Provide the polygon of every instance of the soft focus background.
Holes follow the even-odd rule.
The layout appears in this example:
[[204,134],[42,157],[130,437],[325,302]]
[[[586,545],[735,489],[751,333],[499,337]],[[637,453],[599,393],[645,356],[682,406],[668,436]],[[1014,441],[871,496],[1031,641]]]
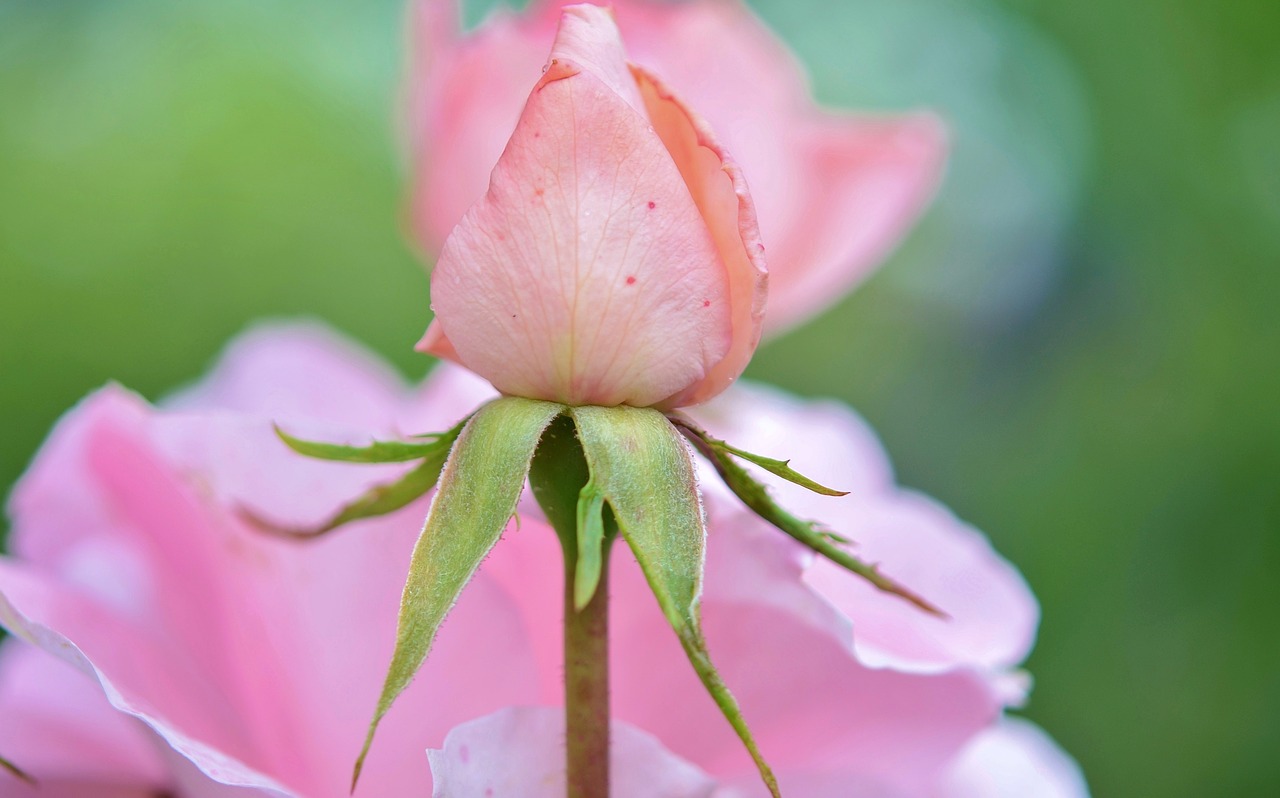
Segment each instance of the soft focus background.
[[[760,0],[754,4],[810,65],[817,93],[826,103],[889,109],[928,105],[944,111],[955,128],[955,154],[941,199],[917,233],[862,290],[814,324],[764,348],[749,373],[803,393],[850,400],[880,431],[906,483],[935,495],[987,532],[1028,577],[1045,608],[1029,714],[1081,760],[1097,796],[1259,796],[1280,791],[1280,248],[1280,6],[1273,0],[1131,2],[1010,0]],[[330,320],[417,377],[429,363],[409,350],[427,321],[427,279],[402,234],[405,185],[392,114],[403,47],[401,0],[199,0],[195,2],[0,0],[0,487],[12,484],[57,416],[87,391],[113,378],[153,398],[200,373],[225,341],[255,318],[307,315]]]

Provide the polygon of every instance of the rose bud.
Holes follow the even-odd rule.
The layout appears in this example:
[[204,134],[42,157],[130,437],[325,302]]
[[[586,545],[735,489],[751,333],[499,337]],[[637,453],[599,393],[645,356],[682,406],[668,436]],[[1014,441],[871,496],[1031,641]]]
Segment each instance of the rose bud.
[[592,5],[565,8],[551,55],[492,174],[487,193],[469,210],[447,239],[431,280],[435,319],[418,348],[466,365],[506,394],[578,405],[686,406],[700,403],[724,391],[743,370],[760,339],[766,288],[766,270],[752,202],[743,176],[705,122],[654,75],[628,62],[611,13]]

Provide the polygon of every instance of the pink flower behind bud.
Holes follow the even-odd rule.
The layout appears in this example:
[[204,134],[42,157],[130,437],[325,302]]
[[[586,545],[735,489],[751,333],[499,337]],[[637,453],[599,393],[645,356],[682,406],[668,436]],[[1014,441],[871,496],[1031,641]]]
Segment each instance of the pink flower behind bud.
[[[0,557],[0,622],[19,637],[0,644],[0,751],[40,780],[40,790],[0,775],[0,797],[82,796],[203,798],[234,793],[263,798],[347,798],[352,765],[386,668],[408,555],[422,523],[425,501],[304,545],[264,535],[235,512],[246,505],[284,522],[310,526],[404,465],[360,466],[298,458],[276,439],[270,421],[328,440],[384,438],[449,426],[492,392],[466,370],[445,366],[412,392],[377,362],[314,328],[257,332],[236,342],[211,375],[158,409],[114,386],[92,395],[62,419],[15,490],[10,506],[12,556]],[[702,615],[709,647],[788,796],[916,798],[1080,798],[1088,794],[1073,763],[1039,731],[998,719],[1010,698],[1006,678],[1032,644],[1036,603],[1017,573],[979,534],[940,512],[909,512],[920,503],[897,488],[874,436],[846,410],[739,385],[699,414],[719,431],[756,430],[748,445],[767,450],[787,431],[798,463],[818,474],[848,474],[859,498],[833,501],[829,524],[857,536],[891,573],[909,574],[954,617],[899,622],[900,599],[861,590],[852,574],[822,573],[804,551],[708,489],[709,535]],[[442,795],[551,796],[562,771],[562,562],[559,542],[529,503],[462,594],[422,672],[387,717],[355,796]],[[693,672],[633,557],[620,549],[612,559],[612,663],[617,798],[751,798],[763,790],[756,769]]]

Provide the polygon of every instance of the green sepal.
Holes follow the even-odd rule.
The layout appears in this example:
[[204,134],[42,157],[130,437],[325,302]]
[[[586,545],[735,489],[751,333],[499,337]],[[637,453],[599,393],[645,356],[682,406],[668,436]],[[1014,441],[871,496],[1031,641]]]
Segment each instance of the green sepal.
[[663,612],[674,629],[700,679],[749,751],[773,797],[780,796],[775,778],[759,750],[735,700],[712,665],[700,627],[699,611],[706,533],[691,455],[676,429],[662,413],[651,409],[588,406],[570,409],[590,471],[590,480],[608,503],[620,531],[633,552]]
[[352,784],[353,792],[379,723],[425,661],[441,623],[463,589],[501,535],[515,512],[534,453],[545,428],[566,409],[560,404],[506,396],[486,404],[466,422],[444,466],[437,492],[410,561],[409,573],[402,596],[395,649],[369,731],[354,768]]
[[278,425],[274,427],[277,436],[296,453],[316,459],[357,463],[395,463],[427,458],[439,453],[442,459],[447,453],[468,419],[464,420],[446,432],[412,436],[419,441],[375,441],[366,446],[355,446],[309,441],[297,438],[285,432]]
[[577,503],[583,488],[589,480],[589,471],[579,443],[572,418],[566,413],[554,420],[543,433],[530,467],[529,484],[533,495],[559,539],[567,557],[571,554],[576,558]]
[[842,491],[827,487],[797,472],[789,466],[789,460],[779,460],[751,453],[737,448],[724,441],[713,437],[683,414],[671,413],[671,420],[681,428],[687,435],[696,436],[702,444],[713,449],[722,454],[730,454],[750,462],[781,478],[819,494],[829,496],[848,496],[849,491]]
[[898,596],[930,614],[944,618],[948,617],[946,613],[920,595],[880,572],[877,565],[864,562],[842,547],[848,540],[821,527],[817,522],[800,519],[786,511],[773,500],[765,486],[757,481],[725,452],[707,443],[698,433],[697,429],[680,416],[673,416],[672,420],[691,442],[713,465],[727,486],[757,515],[816,552],[866,580],[879,590]]
[[605,496],[592,482],[588,482],[580,493],[577,506],[577,559],[575,565],[574,590],[575,610],[582,611],[592,599],[599,583],[603,562],[603,546],[605,534],[604,521],[604,508]]
[[431,490],[439,479],[448,452],[446,448],[432,454],[418,466],[404,474],[400,479],[375,486],[359,497],[341,508],[328,520],[315,527],[288,527],[276,524],[247,508],[238,508],[239,516],[260,530],[272,534],[294,538],[310,538],[322,535],[353,521],[389,514],[403,508]]
[[[295,451],[307,456],[347,462],[376,463],[399,462],[420,457],[423,462],[396,480],[374,486],[359,497],[342,507],[323,523],[313,527],[290,527],[277,524],[248,508],[242,507],[236,511],[242,519],[264,532],[292,538],[308,538],[320,536],[352,521],[389,514],[403,508],[431,490],[439,479],[444,463],[466,420],[445,432],[429,434],[433,441],[423,444],[411,444],[399,442],[378,442],[363,448],[301,441],[276,428],[278,436]],[[402,459],[400,455],[410,449],[417,451],[416,457]]]
[[37,780],[4,757],[0,757],[0,769],[6,772],[15,778],[33,786],[38,786]]

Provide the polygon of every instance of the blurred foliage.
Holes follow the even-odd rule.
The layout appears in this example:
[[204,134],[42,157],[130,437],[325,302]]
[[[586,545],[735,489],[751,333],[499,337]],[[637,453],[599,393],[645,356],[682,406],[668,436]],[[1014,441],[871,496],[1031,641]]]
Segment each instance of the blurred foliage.
[[[1027,712],[1081,760],[1097,795],[1256,796],[1280,791],[1280,640],[1274,619],[1280,602],[1280,46],[1280,7],[1272,0],[1136,2],[760,0],[756,5],[810,64],[819,96],[834,105],[939,106],[954,123],[956,147],[951,176],[935,211],[880,275],[828,315],[762,350],[750,374],[804,393],[849,399],[881,433],[906,483],[935,494],[988,533],[1027,576],[1045,608],[1039,645],[1029,664],[1038,684]],[[199,374],[228,337],[261,316],[318,315],[372,346],[414,377],[428,366],[409,349],[427,321],[427,281],[403,234],[404,167],[392,121],[404,36],[399,1],[191,2],[0,0],[0,485],[12,484],[57,416],[89,390],[113,378],[153,398]]]

